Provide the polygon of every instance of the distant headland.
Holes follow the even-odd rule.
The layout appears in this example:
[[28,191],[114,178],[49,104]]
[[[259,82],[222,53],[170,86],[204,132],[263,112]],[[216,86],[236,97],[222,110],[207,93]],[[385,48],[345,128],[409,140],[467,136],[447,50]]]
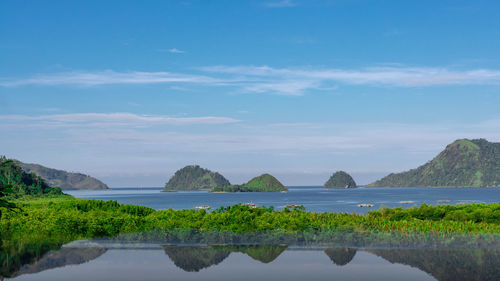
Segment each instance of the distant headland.
[[59,187],[63,190],[93,190],[108,189],[107,185],[101,181],[93,177],[81,173],[69,172],[62,170],[55,169],[46,167],[38,164],[25,163],[18,161],[15,162],[27,173],[33,173],[45,180],[49,186],[54,187]]
[[500,143],[489,142],[484,139],[459,139],[450,144],[440,153],[435,158],[423,165],[415,169],[400,173],[391,174],[375,182],[368,185],[368,187],[500,187]]

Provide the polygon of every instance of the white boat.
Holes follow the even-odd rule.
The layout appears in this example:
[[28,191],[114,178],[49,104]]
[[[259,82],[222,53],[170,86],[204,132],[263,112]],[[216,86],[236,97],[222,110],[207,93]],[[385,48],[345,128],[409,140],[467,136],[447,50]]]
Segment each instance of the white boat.
[[194,208],[198,210],[206,210],[212,208],[208,205],[203,205],[201,206],[195,206]]
[[256,208],[256,204],[254,203],[244,203],[241,205],[248,206],[251,208]]
[[357,205],[359,207],[372,207],[375,205],[368,203],[362,203]]

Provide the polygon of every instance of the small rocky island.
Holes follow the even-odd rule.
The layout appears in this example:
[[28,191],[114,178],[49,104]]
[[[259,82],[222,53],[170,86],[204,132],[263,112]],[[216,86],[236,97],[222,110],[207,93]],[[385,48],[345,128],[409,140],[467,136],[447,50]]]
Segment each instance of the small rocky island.
[[274,192],[289,191],[286,187],[273,176],[269,174],[264,174],[257,177],[255,177],[248,182],[244,184],[238,185],[218,186],[211,189],[211,192]]
[[353,178],[347,173],[343,171],[338,171],[334,173],[324,185],[325,188],[356,188],[357,186]]
[[217,186],[229,186],[230,182],[224,177],[220,174],[201,167],[197,165],[189,165],[175,172],[174,176],[167,182],[163,191],[193,190],[209,190]]
[[64,190],[95,190],[108,189],[108,186],[101,181],[93,177],[81,173],[69,172],[46,167],[38,164],[24,163],[16,160],[17,165],[23,169],[27,173],[33,173],[40,177],[47,182],[49,186],[54,187],[58,187]]

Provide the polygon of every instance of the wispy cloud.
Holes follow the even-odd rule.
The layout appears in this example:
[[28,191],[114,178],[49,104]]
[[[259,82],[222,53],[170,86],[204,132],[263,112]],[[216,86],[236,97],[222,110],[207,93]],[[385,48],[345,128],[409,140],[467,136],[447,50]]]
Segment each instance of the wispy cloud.
[[263,6],[271,8],[280,8],[293,7],[297,5],[296,3],[295,3],[291,0],[284,0],[280,1],[276,1],[268,2],[263,3]]
[[201,68],[204,72],[236,76],[235,77],[252,82],[247,84],[241,83],[246,90],[256,92],[270,92],[299,95],[310,89],[330,89],[333,85],[338,83],[354,85],[407,87],[425,87],[439,85],[473,85],[500,84],[500,71],[487,69],[463,70],[451,70],[446,68],[424,67],[373,67],[358,69],[342,69],[328,68],[324,69],[310,68],[275,68],[267,66],[211,66]]
[[457,70],[444,67],[408,67],[396,65],[377,67],[370,67],[355,69],[304,67],[298,68],[275,68],[268,66],[229,66],[221,65],[195,68],[194,74],[163,72],[117,72],[112,70],[92,72],[68,72],[38,75],[26,78],[0,78],[0,86],[9,87],[28,85],[52,86],[57,85],[94,86],[113,84],[149,84],[170,83],[174,86],[186,87],[190,85],[204,85],[216,87],[233,87],[241,92],[256,93],[265,93],[287,95],[302,95],[312,90],[333,90],[339,85],[357,85],[377,87],[425,87],[449,85],[500,85],[500,70],[486,69]]
[[165,51],[167,52],[179,54],[185,53],[185,51],[175,48],[171,48],[171,49],[162,50],[160,51]]
[[12,79],[0,79],[0,86],[9,87],[27,85],[41,85],[45,86],[64,85],[76,85],[91,86],[111,84],[143,84],[166,83],[216,84],[222,81],[217,79],[205,76],[165,72],[117,72],[110,70],[105,71],[91,72],[68,72],[40,75],[36,75],[28,78]]
[[49,127],[60,126],[90,126],[94,127],[113,126],[137,126],[168,125],[191,125],[226,124],[240,122],[240,120],[226,117],[216,117],[212,116],[196,117],[171,117],[165,116],[143,115],[128,113],[75,113],[71,114],[60,114],[35,116],[21,115],[0,115],[0,122],[5,124],[12,123],[23,123],[38,126],[45,126]]

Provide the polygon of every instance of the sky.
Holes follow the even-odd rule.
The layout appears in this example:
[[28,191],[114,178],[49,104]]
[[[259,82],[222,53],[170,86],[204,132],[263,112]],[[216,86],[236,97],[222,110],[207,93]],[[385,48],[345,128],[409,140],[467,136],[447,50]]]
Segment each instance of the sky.
[[271,173],[286,185],[322,185],[334,171],[343,170],[353,175],[358,184],[367,184],[385,175],[414,168],[430,160],[454,140],[462,138],[481,138],[500,142],[500,1],[482,1],[269,0],[241,1],[35,1],[2,0],[0,7],[0,154],[26,162],[93,175],[113,187],[163,186],[177,169],[193,163],[220,172],[233,183],[242,183],[261,173]]

